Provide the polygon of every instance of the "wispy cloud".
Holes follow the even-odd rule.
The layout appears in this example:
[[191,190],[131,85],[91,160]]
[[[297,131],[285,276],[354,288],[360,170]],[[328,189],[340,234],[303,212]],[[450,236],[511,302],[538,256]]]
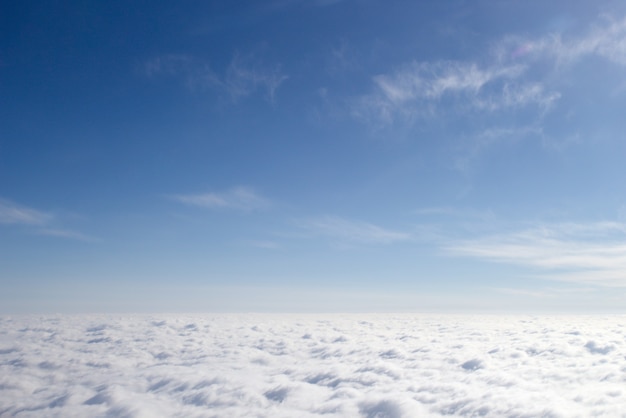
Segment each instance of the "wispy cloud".
[[43,225],[52,219],[52,215],[48,213],[20,205],[8,200],[0,199],[0,224],[14,224],[37,225]]
[[224,192],[211,192],[195,194],[177,195],[169,196],[173,199],[182,203],[193,206],[197,206],[210,209],[231,209],[248,211],[264,209],[270,206],[270,201],[256,193],[252,189],[245,187],[237,187]]
[[24,206],[5,199],[0,199],[0,224],[24,225],[32,228],[31,232],[40,235],[45,235],[92,242],[97,240],[80,232],[54,226],[60,223],[53,214]]
[[581,59],[592,55],[604,58],[619,65],[626,66],[626,17],[619,20],[609,16],[602,16],[582,35],[571,37],[566,37],[556,32],[537,39],[526,39],[515,37],[511,37],[503,41],[499,46],[499,56],[505,59],[512,58],[523,58],[532,59],[547,57],[553,59],[558,66],[569,65]]
[[349,220],[333,216],[326,216],[298,221],[297,225],[315,235],[319,235],[345,242],[367,244],[390,244],[398,242],[410,240],[413,236],[408,233],[388,229],[366,222]]
[[345,39],[342,39],[337,45],[331,48],[326,67],[326,71],[332,76],[336,76],[359,68],[358,61],[358,56],[352,45]]
[[453,254],[474,257],[497,262],[521,265],[531,267],[539,271],[537,275],[544,278],[599,285],[626,287],[626,224],[611,222],[602,222],[587,224],[578,224],[572,223],[540,226],[521,231],[503,235],[498,235],[456,242],[447,246],[446,250]]
[[493,221],[496,217],[495,213],[491,210],[480,210],[464,208],[459,208],[447,206],[442,206],[440,207],[425,207],[415,210],[415,214],[422,216],[437,216],[460,219],[464,219],[488,221]]
[[74,230],[55,228],[44,228],[36,230],[36,233],[40,235],[44,235],[48,236],[65,238],[88,242],[95,242],[100,240],[95,238]]
[[[191,67],[195,64],[194,60],[190,56],[183,54],[164,54],[166,55],[159,56],[145,62],[143,68],[144,73],[149,77],[164,75],[176,75],[190,71]],[[207,69],[210,73],[210,69]]]
[[381,75],[374,77],[374,82],[388,100],[397,104],[401,104],[411,100],[420,99],[440,99],[444,94],[463,93],[476,94],[489,83],[501,78],[515,78],[522,72],[523,68],[519,66],[480,68],[474,63],[451,62],[421,63],[413,63],[405,68],[391,75]]
[[280,66],[276,66],[269,68],[260,66],[255,62],[251,56],[243,56],[236,54],[228,68],[224,82],[224,86],[234,101],[242,97],[247,96],[256,90],[260,88],[265,90],[269,100],[273,101],[277,88],[289,77],[281,72]]
[[533,137],[546,139],[542,127],[535,125],[529,126],[513,127],[492,127],[472,134],[471,137],[466,139],[461,142],[460,151],[454,163],[454,167],[461,172],[468,172],[472,166],[472,162],[487,149],[499,143],[512,143],[526,138]]
[[352,112],[356,117],[386,125],[390,125],[400,121],[411,122],[417,118],[430,117],[452,107],[453,111],[491,112],[532,107],[537,108],[539,117],[552,109],[561,96],[555,74],[587,57],[596,56],[621,66],[626,66],[626,18],[619,20],[604,16],[580,36],[566,36],[556,33],[532,39],[514,36],[509,36],[496,43],[489,53],[470,61],[455,61],[411,62],[393,71],[372,76],[373,90],[353,101]]
[[503,109],[524,107],[533,105],[544,111],[550,108],[559,97],[559,93],[547,91],[542,83],[521,81],[521,76],[527,67],[517,64],[504,64],[495,62],[481,65],[475,62],[439,61],[437,62],[414,62],[394,72],[373,77],[374,91],[357,99],[352,109],[355,116],[363,118],[375,118],[385,124],[391,124],[398,120],[412,120],[418,117],[430,116],[442,111],[441,104],[455,104],[455,110],[482,111],[494,112]]
[[221,74],[213,69],[209,63],[193,56],[182,54],[168,54],[156,57],[144,63],[143,72],[147,77],[168,76],[180,78],[190,90],[196,91],[213,90],[226,93],[233,102],[250,95],[257,91],[264,91],[269,101],[273,101],[277,89],[289,77],[281,71],[280,65],[266,65],[253,54],[244,55],[236,53],[228,66]]

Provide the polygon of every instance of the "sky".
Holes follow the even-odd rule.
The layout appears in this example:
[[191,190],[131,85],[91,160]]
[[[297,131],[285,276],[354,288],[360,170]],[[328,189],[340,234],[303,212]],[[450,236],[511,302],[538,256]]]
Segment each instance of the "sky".
[[368,0],[189,1],[164,3],[112,1],[1,2],[0,16],[0,312],[140,312],[269,311],[273,312],[396,311],[623,311],[626,292],[626,117],[626,3],[619,1],[383,1]]

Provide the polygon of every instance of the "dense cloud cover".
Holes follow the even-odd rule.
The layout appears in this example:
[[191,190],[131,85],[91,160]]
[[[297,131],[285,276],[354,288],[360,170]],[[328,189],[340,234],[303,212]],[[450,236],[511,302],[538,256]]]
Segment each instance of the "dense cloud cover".
[[474,417],[549,417],[626,416],[626,316],[470,316],[406,314],[398,315],[198,315],[102,315],[98,316],[0,317],[0,417],[349,417],[382,418],[455,416]]

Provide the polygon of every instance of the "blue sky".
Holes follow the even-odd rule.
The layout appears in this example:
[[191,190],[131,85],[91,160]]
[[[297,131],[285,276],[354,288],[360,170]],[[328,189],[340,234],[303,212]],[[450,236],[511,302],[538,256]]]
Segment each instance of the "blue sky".
[[622,2],[444,1],[440,2],[316,1],[283,0],[263,2],[181,2],[155,7],[154,2],[57,2],[2,3],[0,15],[0,310],[7,312],[158,311],[390,311],[541,310],[590,311],[622,309],[626,294],[626,117],[626,5]]

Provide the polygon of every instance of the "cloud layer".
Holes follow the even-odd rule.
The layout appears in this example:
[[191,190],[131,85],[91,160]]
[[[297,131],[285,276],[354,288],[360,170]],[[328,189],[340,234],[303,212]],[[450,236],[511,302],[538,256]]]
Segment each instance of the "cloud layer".
[[626,336],[622,316],[507,316],[365,315],[201,315],[0,317],[0,416],[7,417],[260,417],[427,417],[458,416],[462,417],[543,416],[559,417],[620,416],[626,407],[623,370]]
[[498,262],[516,264],[532,267],[540,271],[539,275],[545,278],[597,285],[626,287],[626,225],[612,222],[588,224],[566,224],[546,225],[508,234],[503,234],[468,240],[449,245],[446,249],[453,254],[469,256]]

